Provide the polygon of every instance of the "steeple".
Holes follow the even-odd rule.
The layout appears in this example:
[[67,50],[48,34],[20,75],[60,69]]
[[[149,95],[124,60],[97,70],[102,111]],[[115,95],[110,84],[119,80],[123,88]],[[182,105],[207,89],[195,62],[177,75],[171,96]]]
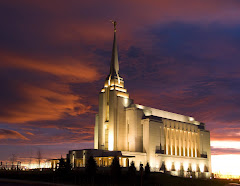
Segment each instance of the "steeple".
[[117,77],[118,81],[120,81],[119,70],[118,55],[117,47],[116,34],[116,27],[117,23],[116,21],[112,21],[112,22],[114,26],[114,37],[113,41],[112,56],[111,60],[110,71],[109,75],[107,79],[110,81],[112,78],[113,80],[115,76]]
[[[110,71],[104,83],[104,86],[99,94],[99,112],[96,121],[95,133],[94,142],[94,148],[111,151],[114,150],[122,149],[126,150],[126,137],[124,131],[126,131],[126,125],[124,122],[122,126],[122,121],[126,121],[125,109],[133,102],[129,100],[129,95],[127,91],[124,87],[124,83],[123,79],[119,75],[119,69],[118,56],[116,36],[116,21],[112,21],[114,28],[114,33],[112,53],[110,68]],[[124,139],[118,141],[117,138]],[[119,127],[120,129],[118,133]]]
[[104,88],[101,91],[101,93],[106,93],[106,98],[107,102],[109,101],[110,97],[110,92],[114,92],[115,95],[119,97],[129,98],[129,95],[124,87],[124,83],[123,78],[120,77],[119,72],[118,52],[117,50],[116,31],[116,25],[117,25],[116,21],[112,21],[114,28],[114,35],[113,42],[112,55],[111,59],[110,70],[109,74],[106,79],[104,84]]

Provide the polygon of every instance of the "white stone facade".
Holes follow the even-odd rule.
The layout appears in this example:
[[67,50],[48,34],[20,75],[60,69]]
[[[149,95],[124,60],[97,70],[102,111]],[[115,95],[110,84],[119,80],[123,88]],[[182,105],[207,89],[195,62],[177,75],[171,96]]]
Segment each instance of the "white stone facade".
[[114,66],[118,63],[117,57],[116,32],[114,32],[114,38],[113,51],[110,74],[105,81],[104,86],[99,95],[99,111],[96,117],[94,136],[94,148],[97,149],[113,151],[121,151],[123,155],[130,156],[135,156],[131,160],[135,161],[135,164],[138,169],[140,163],[145,165],[148,161],[152,170],[159,171],[163,163],[166,167],[167,171],[171,171],[172,174],[180,175],[179,171],[190,172],[196,172],[196,175],[199,175],[205,171],[205,176],[210,176],[211,170],[210,132],[205,129],[205,124],[198,121],[191,117],[169,112],[152,108],[137,104],[134,104],[127,91],[124,87],[124,80],[119,76],[118,71],[114,70]]

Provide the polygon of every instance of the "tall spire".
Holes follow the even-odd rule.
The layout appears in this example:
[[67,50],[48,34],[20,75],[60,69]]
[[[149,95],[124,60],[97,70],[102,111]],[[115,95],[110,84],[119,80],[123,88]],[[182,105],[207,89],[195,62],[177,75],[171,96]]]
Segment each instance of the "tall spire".
[[112,21],[112,22],[114,26],[114,38],[113,42],[112,55],[110,68],[110,72],[108,78],[109,80],[115,77],[116,75],[117,77],[120,82],[119,71],[118,55],[117,47],[116,34],[116,27],[117,23],[116,21]]

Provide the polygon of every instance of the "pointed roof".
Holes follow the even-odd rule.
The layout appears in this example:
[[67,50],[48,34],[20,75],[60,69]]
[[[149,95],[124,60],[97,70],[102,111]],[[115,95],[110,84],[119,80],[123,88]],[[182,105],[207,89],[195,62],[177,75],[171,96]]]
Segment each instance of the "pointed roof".
[[118,54],[117,48],[116,33],[116,23],[117,25],[116,21],[112,21],[112,22],[114,26],[114,37],[113,42],[112,55],[110,68],[110,72],[108,78],[109,79],[113,79],[116,75],[118,79],[120,78],[119,73],[119,69]]

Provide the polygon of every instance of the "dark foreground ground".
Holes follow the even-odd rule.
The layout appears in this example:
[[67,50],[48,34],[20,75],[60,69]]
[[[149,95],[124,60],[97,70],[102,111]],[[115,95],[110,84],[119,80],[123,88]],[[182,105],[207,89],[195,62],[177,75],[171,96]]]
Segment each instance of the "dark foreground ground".
[[184,178],[172,176],[167,174],[157,173],[151,173],[147,176],[142,176],[138,173],[135,175],[130,175],[126,172],[122,172],[121,176],[115,177],[111,176],[109,172],[103,172],[99,173],[93,177],[93,176],[86,175],[84,171],[72,171],[69,173],[63,173],[48,171],[0,171],[0,185],[7,186],[14,186],[33,185],[37,186],[50,185],[139,185],[174,186],[224,186],[228,184],[233,182],[238,183],[238,180],[231,180],[215,179],[209,180]]
[[8,179],[4,179],[0,178],[0,186],[65,186],[62,184],[49,183],[45,182],[34,181],[24,180]]

